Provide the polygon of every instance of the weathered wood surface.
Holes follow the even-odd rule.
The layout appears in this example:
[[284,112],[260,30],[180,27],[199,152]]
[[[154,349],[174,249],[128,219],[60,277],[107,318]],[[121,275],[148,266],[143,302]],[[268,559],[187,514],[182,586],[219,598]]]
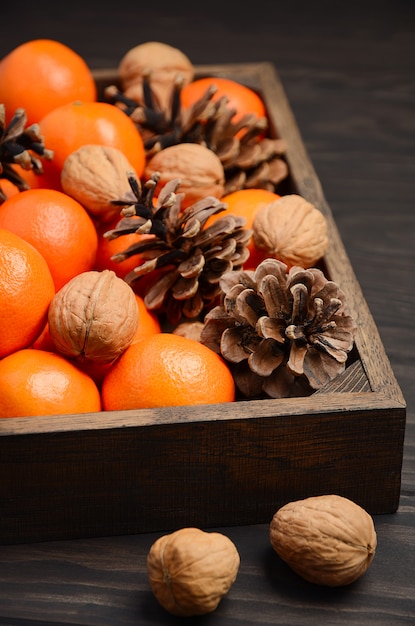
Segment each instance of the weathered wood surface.
[[[386,1],[353,3],[334,7],[324,2],[258,3],[247,12],[222,5],[217,13],[214,0],[207,8],[190,6],[187,12],[172,4],[143,9],[127,0],[116,11],[96,13],[96,7],[59,4],[8,4],[0,46],[0,56],[24,39],[40,35],[58,38],[77,48],[94,67],[113,67],[129,47],[143,40],[160,39],[184,49],[197,64],[272,61],[281,77],[304,142],[323,189],[364,297],[368,304],[408,406],[401,495],[397,513],[375,516],[379,544],[374,562],[366,575],[349,589],[329,590],[312,587],[296,578],[270,550],[267,524],[220,527],[236,543],[241,555],[241,569],[233,589],[214,614],[191,622],[221,626],[282,623],[295,626],[323,621],[330,624],[410,624],[415,619],[415,449],[414,406],[415,350],[413,270],[414,266],[414,179],[415,7],[411,3]],[[145,564],[146,553],[158,533],[116,537],[0,546],[0,625],[70,624],[83,625],[177,624],[181,622],[166,615],[157,605],[148,588]],[[56,466],[54,479],[58,485],[60,467]],[[364,339],[370,348],[370,334]]]

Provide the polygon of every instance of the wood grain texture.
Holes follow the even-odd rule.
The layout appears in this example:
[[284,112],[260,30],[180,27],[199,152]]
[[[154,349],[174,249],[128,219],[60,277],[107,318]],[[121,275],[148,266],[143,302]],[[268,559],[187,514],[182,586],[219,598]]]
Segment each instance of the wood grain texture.
[[[414,162],[415,144],[414,108],[415,96],[415,4],[404,0],[354,1],[338,5],[324,1],[283,3],[257,2],[249,12],[226,3],[182,7],[164,2],[138,10],[137,3],[126,0],[114,12],[75,1],[69,5],[38,1],[35,6],[23,1],[5,7],[5,25],[0,42],[0,56],[25,38],[42,35],[63,40],[78,49],[94,67],[113,67],[129,47],[150,38],[166,41],[184,49],[197,64],[271,61],[279,72],[310,158],[319,178],[359,284],[372,315],[408,406],[399,508],[395,514],[374,516],[378,537],[378,550],[369,572],[348,589],[328,590],[314,587],[296,578],[269,548],[267,524],[220,527],[236,544],[241,554],[241,568],[234,586],[213,615],[191,620],[193,624],[223,626],[262,624],[310,625],[321,621],[331,625],[410,624],[415,620],[415,394],[415,350],[413,269],[415,262]],[[71,624],[78,626],[172,625],[182,623],[164,613],[151,595],[146,579],[145,556],[159,532],[127,536],[0,546],[0,624],[24,626]]]

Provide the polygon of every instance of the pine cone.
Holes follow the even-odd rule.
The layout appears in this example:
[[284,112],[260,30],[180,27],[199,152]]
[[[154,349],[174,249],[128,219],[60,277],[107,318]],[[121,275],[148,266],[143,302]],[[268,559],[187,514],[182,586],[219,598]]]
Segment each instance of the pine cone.
[[154,279],[145,287],[144,300],[149,311],[162,309],[171,324],[176,325],[182,317],[196,318],[216,303],[221,293],[219,280],[224,272],[240,269],[249,257],[248,244],[253,231],[244,228],[245,219],[237,216],[227,215],[206,226],[209,217],[225,209],[226,205],[214,197],[209,196],[198,201],[182,211],[181,204],[184,194],[176,194],[175,191],[180,183],[179,179],[172,180],[163,187],[154,206],[153,200],[155,188],[160,177],[160,173],[155,173],[142,186],[134,175],[129,176],[130,185],[137,201],[133,204],[127,199],[113,202],[122,208],[121,212],[122,218],[113,230],[105,232],[104,236],[111,239],[133,232],[152,235],[112,258],[117,261],[139,254],[145,261],[126,276],[125,280],[133,287],[146,275]]
[[316,268],[305,269],[293,266],[288,272],[286,264],[274,259],[266,259],[253,271],[234,271],[224,274],[219,282],[223,293],[222,302],[206,314],[204,327],[201,333],[201,342],[223,356],[231,366],[238,389],[247,397],[259,396],[263,391],[268,397],[277,398],[310,394],[344,371],[346,361],[354,343],[355,322],[348,313],[344,294],[336,284],[325,277],[322,271]]
[[244,188],[263,188],[275,192],[279,184],[288,177],[288,167],[284,157],[286,147],[284,141],[263,136],[268,127],[267,118],[259,118],[255,115],[246,115],[237,123],[232,122],[236,111],[228,106],[227,98],[223,97],[214,102],[212,98],[217,91],[213,84],[189,110],[181,110],[180,97],[183,81],[178,77],[172,87],[170,112],[166,112],[159,104],[155,95],[151,89],[149,75],[144,75],[143,80],[143,103],[139,103],[127,97],[112,84],[105,91],[105,96],[108,101],[122,108],[136,124],[143,138],[147,157],[151,158],[154,154],[167,147],[180,143],[200,143],[215,152],[220,159],[224,168],[226,181],[225,194]]
[[[27,183],[16,171],[11,165],[18,164],[24,169],[33,169],[36,174],[42,174],[43,170],[42,161],[35,155],[38,155],[49,160],[53,158],[53,152],[49,150],[45,149],[38,125],[33,124],[25,129],[27,118],[25,110],[21,108],[17,109],[9,124],[5,127],[5,106],[0,103],[0,183],[2,178],[10,180],[20,191],[28,189]],[[0,185],[0,203],[4,201],[5,197],[1,190]]]

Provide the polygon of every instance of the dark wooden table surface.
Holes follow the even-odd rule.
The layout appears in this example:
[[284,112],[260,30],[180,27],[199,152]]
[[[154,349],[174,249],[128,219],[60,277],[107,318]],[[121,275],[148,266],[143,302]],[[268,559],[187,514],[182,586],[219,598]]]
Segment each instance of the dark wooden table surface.
[[[128,48],[144,41],[159,40],[180,47],[195,64],[272,61],[284,84],[304,141],[321,183],[408,406],[400,507],[395,514],[374,517],[378,536],[378,551],[369,571],[352,587],[333,590],[315,587],[299,580],[277,561],[269,545],[267,525],[218,529],[235,541],[241,556],[241,568],[233,588],[214,613],[190,623],[222,626],[260,624],[368,624],[385,625],[415,623],[415,278],[415,4],[410,0],[385,0],[338,3],[326,1],[254,2],[245,7],[235,2],[141,2],[125,0],[112,7],[75,0],[69,3],[9,1],[2,9],[0,57],[27,38],[54,37],[76,49],[93,68],[115,67]],[[0,622],[1,626],[52,624],[110,626],[178,624],[183,621],[171,617],[158,606],[148,587],[145,561],[150,546],[158,535],[154,534],[0,546]]]

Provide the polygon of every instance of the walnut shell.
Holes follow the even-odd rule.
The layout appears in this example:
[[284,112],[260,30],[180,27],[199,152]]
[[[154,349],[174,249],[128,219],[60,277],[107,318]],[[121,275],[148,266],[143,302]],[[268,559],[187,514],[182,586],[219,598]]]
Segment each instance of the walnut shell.
[[311,267],[324,256],[328,245],[327,224],[326,219],[322,212],[302,197],[296,194],[289,194],[282,197],[261,208],[256,214],[252,224],[254,245],[258,249],[266,252],[268,256],[283,261],[289,267],[297,265],[306,269]]
[[138,327],[139,315],[137,300],[131,287],[111,270],[87,271],[76,276],[63,286],[55,295],[50,305],[48,314],[49,334],[58,351],[66,356],[95,361],[101,363],[109,363],[122,354],[127,347],[132,343]]
[[142,83],[143,74],[149,74],[152,89],[159,101],[160,106],[165,110],[169,108],[171,92],[175,79],[179,77],[183,80],[183,84],[188,84],[193,80],[195,72],[193,64],[184,52],[168,44],[156,41],[149,41],[138,45],[130,49],[121,60],[118,67],[118,72],[122,88],[126,96],[138,102],[143,104]]
[[206,614],[215,610],[223,596],[227,594],[236,578],[240,563],[240,556],[233,542],[226,536],[217,532],[206,532],[196,528],[183,528],[170,534],[162,536],[153,543],[147,557],[148,576],[151,588],[160,605],[170,613],[177,616],[193,616]]
[[120,214],[120,208],[110,203],[112,201],[131,197],[132,203],[134,200],[128,180],[129,173],[135,170],[123,153],[115,147],[91,144],[87,144],[72,152],[65,160],[61,174],[61,184],[64,192],[72,197],[82,204],[94,220],[103,223],[110,222]]
[[286,504],[275,513],[270,524],[270,542],[275,551],[296,573],[309,582],[333,587],[351,584],[366,572],[374,557],[377,544],[377,537],[372,517],[361,507],[347,498],[337,495],[325,495],[311,497]]
[[224,195],[225,183],[224,168],[218,156],[210,149],[200,144],[192,143],[182,143],[170,146],[156,153],[149,161],[145,169],[145,177],[149,178],[156,172],[160,172],[160,178],[156,190],[156,196],[167,182],[177,179],[181,181],[175,193],[185,193],[182,203],[183,209],[208,195],[219,199]]

